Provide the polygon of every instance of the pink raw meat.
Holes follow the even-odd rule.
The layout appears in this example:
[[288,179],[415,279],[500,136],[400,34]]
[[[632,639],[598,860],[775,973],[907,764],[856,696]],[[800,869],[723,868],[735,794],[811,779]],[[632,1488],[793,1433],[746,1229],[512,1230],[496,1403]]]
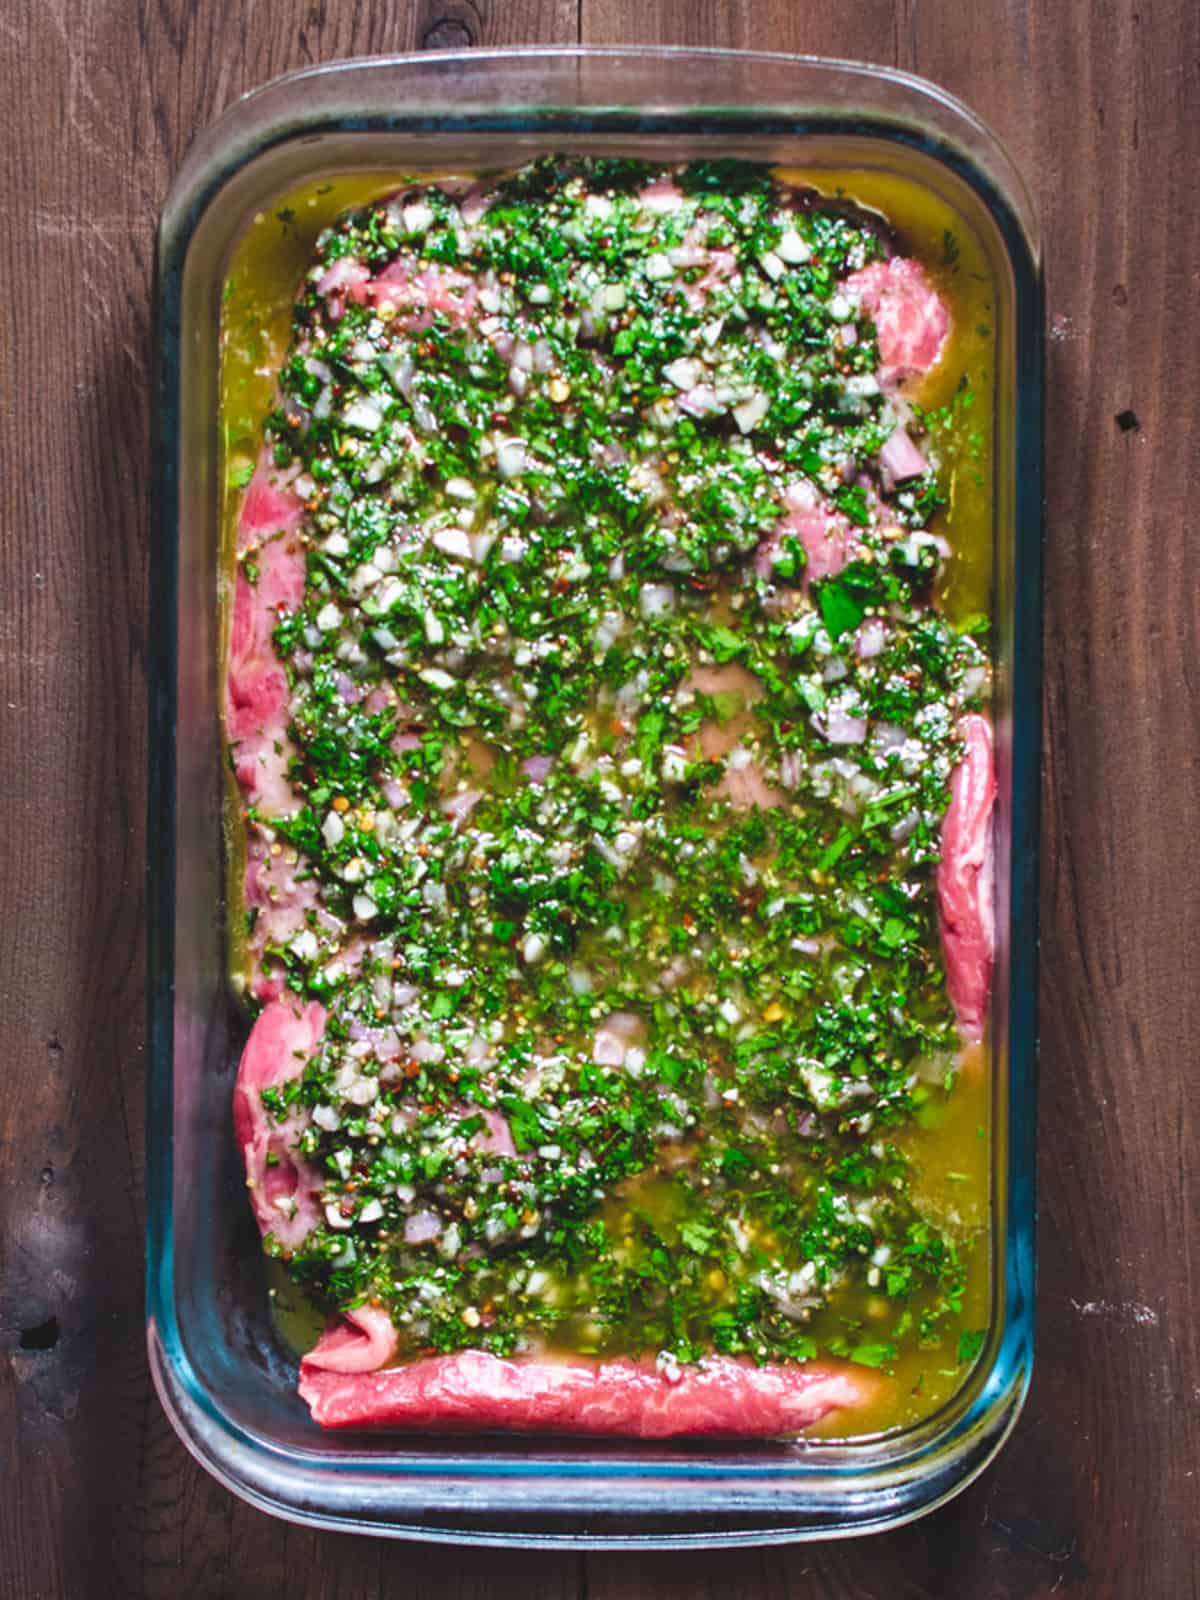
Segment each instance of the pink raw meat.
[[841,284],[842,292],[859,302],[875,322],[881,363],[878,380],[886,388],[894,388],[909,378],[923,376],[940,360],[950,329],[949,311],[918,261],[910,258],[896,257],[870,265],[848,276]]
[[994,876],[992,816],[997,790],[990,723],[984,716],[973,714],[962,718],[958,729],[967,749],[951,780],[951,797],[943,822],[937,885],[948,992],[964,1038],[975,1043],[981,1038],[988,1007],[994,947]]
[[319,1194],[323,1179],[294,1148],[307,1123],[307,1114],[294,1107],[286,1120],[278,1123],[262,1106],[261,1093],[299,1075],[322,1037],[326,1011],[317,1001],[305,1005],[291,997],[268,1004],[256,1021],[242,1053],[233,1100],[234,1132],[245,1165],[247,1189],[262,1233],[271,1233],[285,1250],[295,1250],[320,1218]]
[[[291,699],[286,672],[275,651],[273,634],[281,616],[302,604],[306,578],[306,558],[295,533],[304,516],[304,506],[290,484],[296,469],[280,472],[264,450],[244,498],[237,531],[238,549],[252,553],[257,576],[252,584],[244,563],[239,565],[231,623],[225,691],[225,722],[237,779],[246,799],[264,820],[295,813],[299,803],[287,775],[295,750],[287,734]],[[258,913],[248,941],[252,990],[259,999],[275,999],[283,989],[280,975],[263,972],[260,955],[266,945],[286,943],[303,925],[305,913],[317,898],[314,880],[296,881],[295,851],[272,855],[268,838],[253,826],[248,834],[243,889],[246,906]]]
[[755,559],[756,573],[769,581],[773,571],[773,558],[788,535],[799,540],[807,558],[803,576],[805,582],[820,580],[838,574],[859,549],[849,520],[827,504],[810,484],[800,482],[783,491],[788,510],[761,540]]
[[[863,1405],[878,1387],[879,1378],[844,1365],[807,1363],[758,1367],[748,1360],[717,1356],[671,1371],[659,1371],[654,1361],[498,1357],[471,1349],[374,1371],[345,1366],[355,1337],[366,1347],[374,1335],[349,1331],[342,1325],[332,1326],[302,1363],[299,1390],[320,1425],[331,1428],[376,1426],[466,1432],[499,1429],[652,1438],[679,1436],[763,1437],[799,1432],[835,1409]],[[330,1370],[329,1347],[341,1370]]]
[[273,635],[281,614],[301,605],[307,572],[304,553],[292,535],[304,516],[304,506],[289,484],[292,475],[278,472],[265,451],[246,492],[238,525],[238,550],[252,550],[257,579],[251,584],[244,565],[239,565],[231,625],[226,683],[226,729],[234,753],[237,776],[248,800],[268,815],[294,810],[296,803],[286,779],[287,758],[286,737],[289,696],[286,672],[275,651]]
[[347,1311],[326,1329],[316,1347],[303,1359],[310,1368],[341,1374],[355,1374],[375,1371],[387,1365],[394,1357],[398,1344],[397,1331],[386,1312],[365,1305]]
[[416,272],[408,259],[397,259],[374,278],[363,261],[343,256],[328,268],[316,284],[317,293],[326,298],[335,321],[343,313],[346,300],[377,307],[391,305],[398,326],[414,329],[430,326],[435,314],[442,314],[454,325],[464,324],[474,312],[478,289],[473,279],[455,269],[428,265]]
[[508,1121],[502,1114],[491,1108],[468,1106],[464,1108],[464,1115],[480,1114],[485,1124],[469,1139],[468,1148],[474,1151],[500,1156],[512,1156],[516,1154],[516,1148]]
[[452,268],[427,266],[415,274],[408,260],[396,260],[366,286],[364,297],[377,308],[390,303],[398,314],[397,321],[413,330],[430,326],[436,313],[443,315],[455,326],[465,324],[473,314],[478,292],[475,280]]

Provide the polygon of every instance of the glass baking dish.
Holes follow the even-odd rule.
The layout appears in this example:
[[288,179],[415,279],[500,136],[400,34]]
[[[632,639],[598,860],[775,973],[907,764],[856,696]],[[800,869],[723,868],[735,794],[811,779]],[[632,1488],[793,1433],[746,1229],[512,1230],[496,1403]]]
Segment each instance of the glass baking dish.
[[[197,140],[174,183],[163,213],[158,249],[150,823],[150,1053],[148,1137],[148,1344],[161,1402],[186,1445],[215,1477],[262,1510],[313,1525],[432,1540],[577,1547],[745,1544],[855,1533],[894,1526],[932,1509],[967,1484],[997,1452],[1020,1412],[1032,1361],[1042,425],[1042,306],[1037,222],[1020,178],[994,136],[963,106],[926,81],[855,63],[725,51],[565,48],[396,57],[338,63],[285,77],[237,103]],[[230,994],[225,932],[219,672],[219,307],[229,254],[254,218],[297,184],[340,175],[499,167],[553,150],[677,159],[719,152],[803,168],[861,169],[921,185],[952,208],[982,244],[996,286],[992,596],[998,774],[997,956],[992,1035],[992,1319],[982,1358],[954,1398],[919,1426],[856,1440],[649,1443],[496,1436],[468,1438],[322,1433],[295,1393],[295,1366],[269,1316],[264,1267],[230,1132],[230,1094],[246,1020]]]

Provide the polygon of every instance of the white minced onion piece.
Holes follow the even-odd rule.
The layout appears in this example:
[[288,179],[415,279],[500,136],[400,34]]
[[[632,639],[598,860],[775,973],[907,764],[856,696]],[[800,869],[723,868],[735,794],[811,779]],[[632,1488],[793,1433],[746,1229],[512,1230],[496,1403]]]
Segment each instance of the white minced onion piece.
[[343,1216],[338,1202],[327,1202],[324,1207],[327,1223],[330,1228],[340,1231],[345,1231],[350,1229],[352,1225],[352,1219]]
[[435,433],[438,429],[438,421],[436,416],[425,397],[418,390],[414,390],[410,400],[414,420],[422,432],[429,434]]
[[726,411],[728,402],[710,385],[701,383],[681,396],[679,402],[680,408],[692,416],[701,417],[716,415]]
[[343,409],[342,418],[344,425],[357,431],[370,434],[379,430],[383,423],[384,417],[382,409],[371,398],[361,397],[353,401]]
[[919,811],[912,809],[896,822],[889,831],[890,838],[897,843],[903,843],[909,838],[919,824],[920,818]]
[[432,537],[432,542],[437,548],[453,558],[470,561],[473,557],[470,535],[462,528],[452,526],[437,530]]
[[333,1133],[341,1127],[341,1119],[335,1108],[329,1105],[322,1104],[315,1107],[312,1113],[312,1121],[324,1131]]
[[855,642],[856,653],[863,659],[873,659],[881,653],[886,643],[888,630],[885,623],[880,618],[867,618],[860,627]]
[[806,240],[795,229],[789,228],[784,231],[775,247],[776,255],[790,265],[799,265],[809,260],[812,252]]
[[593,641],[597,649],[606,654],[624,630],[625,620],[623,614],[616,612],[604,612],[601,617],[594,634]]
[[521,475],[526,469],[527,461],[525,441],[518,437],[505,437],[498,440],[496,448],[497,458],[497,468],[501,476],[509,478]]
[[434,219],[433,209],[423,202],[415,202],[404,206],[401,213],[404,227],[409,234],[417,234],[426,232]]
[[786,269],[784,263],[774,251],[767,250],[758,258],[761,268],[771,281],[777,281],[783,276]]
[[[367,609],[377,615],[383,615],[390,611],[404,593],[404,585],[397,577],[388,576],[370,598],[370,604]],[[388,649],[399,648],[400,641],[389,633],[387,643],[380,637],[380,642]],[[388,630],[376,630],[377,638]]]
[[341,613],[338,607],[332,602],[328,602],[322,608],[315,619],[317,628],[323,633],[333,631],[341,625]]
[[339,814],[332,810],[327,814],[322,827],[322,835],[328,847],[333,850],[341,842],[345,835],[345,826]]
[[445,493],[452,498],[468,502],[476,499],[476,491],[470,481],[465,478],[456,476],[447,480],[445,486]]
[[535,932],[527,935],[522,944],[522,959],[529,965],[534,965],[543,959],[547,951],[547,942],[543,936]]
[[533,351],[531,345],[524,340],[519,340],[513,350],[512,365],[527,373],[533,371]]
[[365,1223],[380,1220],[384,1214],[384,1208],[379,1198],[371,1198],[364,1205],[358,1215],[358,1221]]
[[648,620],[671,613],[676,607],[677,599],[674,587],[667,584],[646,584],[641,587],[639,595],[639,606],[642,616]]
[[495,531],[475,533],[471,537],[471,560],[481,566],[485,561],[498,536]]
[[461,1233],[457,1223],[452,1222],[446,1229],[437,1247],[444,1256],[451,1257],[457,1253],[461,1245]]
[[372,898],[364,893],[356,893],[353,898],[353,910],[357,919],[364,922],[372,920],[378,913],[378,907]]
[[447,691],[455,687],[456,681],[452,675],[438,668],[427,668],[421,670],[418,675],[429,686],[443,691]]
[[662,281],[674,276],[675,269],[665,253],[659,252],[654,252],[646,257],[643,269],[646,277],[654,281]]
[[677,268],[689,268],[704,265],[709,261],[709,254],[707,250],[697,245],[680,245],[669,249],[667,253],[669,261]]
[[311,929],[304,929],[291,940],[289,947],[301,960],[311,960],[315,958],[318,952],[318,942],[315,935]]
[[690,357],[681,357],[667,364],[663,369],[663,376],[676,388],[682,391],[694,388],[703,376],[703,367],[699,361]]
[[844,380],[844,387],[847,393],[862,398],[870,398],[880,393],[880,387],[876,378],[870,374],[854,374]]
[[983,690],[987,684],[988,670],[985,665],[976,665],[966,669],[961,680],[960,691],[963,698],[968,700],[976,698]]
[[380,581],[383,575],[373,562],[366,562],[359,566],[351,575],[347,585],[356,596],[361,595]]
[[406,354],[401,356],[385,353],[379,357],[379,363],[387,374],[394,387],[408,399],[411,392],[414,366],[411,356]]
[[541,305],[547,304],[551,301],[552,293],[548,285],[544,284],[534,284],[527,290],[527,298],[532,304]]
[[765,393],[756,390],[746,399],[733,408],[733,415],[740,432],[744,434],[751,432],[766,415],[769,408],[769,401]]
[[682,782],[686,777],[689,762],[686,751],[680,746],[669,746],[664,750],[660,773],[665,782]]

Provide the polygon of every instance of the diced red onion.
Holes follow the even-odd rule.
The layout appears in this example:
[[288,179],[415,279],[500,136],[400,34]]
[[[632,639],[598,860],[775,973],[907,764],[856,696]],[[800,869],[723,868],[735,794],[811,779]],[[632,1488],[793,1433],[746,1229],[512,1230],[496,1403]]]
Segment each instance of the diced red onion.
[[460,211],[463,222],[469,226],[473,226],[483,218],[495,198],[494,193],[477,185],[471,189],[462,200]]
[[780,761],[780,778],[785,787],[792,789],[796,788],[799,784],[803,775],[804,765],[803,758],[799,751],[787,750],[782,755]]
[[482,792],[470,789],[466,789],[442,802],[442,810],[456,825],[461,824],[482,798]]
[[867,718],[852,716],[839,704],[831,703],[824,714],[824,733],[829,742],[834,744],[849,745],[861,743],[865,738],[867,730]]
[[722,413],[726,408],[711,385],[700,384],[680,396],[678,402],[681,409],[694,417],[701,418]]
[[405,1241],[410,1244],[419,1244],[434,1238],[442,1231],[441,1217],[431,1211],[419,1211],[409,1216],[406,1220],[404,1230]]
[[633,1013],[617,1011],[611,1014],[598,1028],[593,1041],[592,1059],[595,1064],[619,1066],[623,1064],[630,1048],[643,1031],[642,1019]]
[[883,650],[887,637],[887,627],[879,618],[867,618],[859,628],[855,644],[856,651],[861,659],[871,659],[877,657]]
[[547,755],[535,755],[524,760],[521,764],[521,771],[533,782],[539,784],[543,782],[554,764],[554,758]]
[[897,483],[923,474],[929,467],[926,460],[905,429],[897,427],[879,452],[879,465],[885,477]]

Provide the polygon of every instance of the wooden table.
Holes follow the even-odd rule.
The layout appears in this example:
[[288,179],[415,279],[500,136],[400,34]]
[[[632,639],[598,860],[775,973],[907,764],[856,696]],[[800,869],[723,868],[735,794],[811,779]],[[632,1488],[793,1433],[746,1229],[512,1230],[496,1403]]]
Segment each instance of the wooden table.
[[[1200,1592],[1200,1368],[1193,1161],[1200,1029],[1200,916],[1195,847],[1199,693],[1196,478],[1199,465],[1200,7],[1188,0],[381,0],[10,0],[0,17],[4,287],[0,349],[1,783],[0,1025],[7,1082],[0,1113],[1,1593],[7,1600],[178,1597],[192,1600],[492,1596],[956,1597],[1075,1595],[1186,1600]],[[314,1534],[271,1521],[231,1498],[184,1455],[148,1386],[142,1339],[142,1223],[147,418],[152,229],[169,177],[194,133],[245,88],[305,63],[378,50],[573,40],[731,45],[857,57],[920,71],[964,97],[1000,131],[1031,180],[1045,222],[1050,285],[1041,1211],[1038,1364],[1028,1409],[998,1464],[945,1511],[890,1537],[765,1551],[635,1556],[463,1551]]]

